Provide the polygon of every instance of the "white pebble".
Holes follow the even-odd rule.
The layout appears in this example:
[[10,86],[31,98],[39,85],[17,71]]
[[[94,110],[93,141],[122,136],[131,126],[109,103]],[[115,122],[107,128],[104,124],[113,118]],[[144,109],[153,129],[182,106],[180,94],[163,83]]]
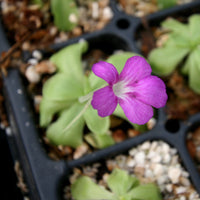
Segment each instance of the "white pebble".
[[140,147],[141,150],[148,150],[149,149],[151,144],[150,145],[150,141],[147,141],[143,143]]
[[180,168],[174,167],[170,167],[168,172],[168,176],[169,178],[172,182],[173,183],[175,184],[179,182],[179,177],[180,179],[181,172]]
[[186,200],[186,197],[185,196],[181,196],[180,199],[181,200]]
[[158,154],[153,150],[150,150],[147,155],[147,158],[151,160],[152,159]]
[[189,179],[188,179],[185,177],[181,176],[180,181],[183,186],[187,186],[187,187],[191,185]]
[[154,141],[153,141],[150,148],[150,151],[154,151],[157,147],[158,146],[158,142]]
[[165,186],[164,186],[168,179],[169,178],[165,175],[161,175],[163,176],[159,176],[157,180],[158,185],[161,185],[159,186],[163,185],[164,187],[163,186],[163,190]]
[[11,136],[12,135],[12,131],[10,127],[6,127],[5,131],[6,131],[7,136]]
[[156,176],[159,176],[163,174],[164,170],[164,166],[158,163],[156,163],[155,165],[154,163],[153,170],[155,171],[153,171]]
[[127,162],[127,166],[130,167],[134,167],[135,165],[135,161],[132,159],[128,159]]
[[99,6],[97,2],[93,2],[92,5],[92,16],[94,19],[98,19],[99,15]]
[[162,158],[159,154],[155,154],[155,156],[151,158],[151,160],[153,163],[157,163],[161,162]]
[[33,57],[38,60],[38,61],[42,59],[42,53],[40,51],[36,50],[34,50],[32,54]]
[[150,178],[152,178],[154,175],[152,170],[148,169],[146,169],[145,172],[145,177]]
[[34,65],[38,64],[38,60],[34,58],[32,58],[28,60],[28,63],[32,65]]
[[188,190],[187,189],[186,187],[179,186],[181,187],[177,187],[176,190],[177,195],[178,194],[184,193]]
[[111,19],[113,17],[113,13],[110,7],[105,7],[103,10],[103,18],[107,20]]
[[156,121],[157,122],[155,118],[151,118],[147,123],[147,127],[149,131],[150,130],[154,128],[153,127],[156,125]]
[[171,193],[173,189],[172,184],[167,184],[165,187],[166,190]]
[[77,16],[73,13],[72,12],[69,16],[69,21],[72,23],[77,23],[78,21],[78,20]]
[[171,156],[169,154],[165,154],[164,156],[163,154],[163,163],[168,164],[169,164],[171,160]]
[[40,74],[37,73],[34,67],[35,66],[29,66],[26,70],[25,75],[29,82],[32,83],[38,83],[40,80]]
[[167,143],[163,143],[162,147],[162,151],[165,153],[169,153],[170,151],[170,147]]
[[134,148],[129,151],[129,155],[134,156],[137,152],[138,151]]
[[137,154],[136,152],[135,159],[136,165],[144,165],[145,161],[145,153],[143,152],[138,152]]
[[23,91],[21,89],[17,89],[17,94],[22,95],[23,93]]

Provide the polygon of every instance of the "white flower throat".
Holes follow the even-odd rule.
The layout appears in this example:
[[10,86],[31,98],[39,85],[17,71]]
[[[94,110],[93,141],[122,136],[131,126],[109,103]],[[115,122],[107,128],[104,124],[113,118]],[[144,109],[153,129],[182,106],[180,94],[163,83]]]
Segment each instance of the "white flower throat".
[[124,99],[127,95],[127,93],[133,92],[133,88],[128,86],[128,82],[122,81],[117,82],[116,84],[114,84],[112,88],[113,88],[113,91],[115,95],[119,98],[120,98]]

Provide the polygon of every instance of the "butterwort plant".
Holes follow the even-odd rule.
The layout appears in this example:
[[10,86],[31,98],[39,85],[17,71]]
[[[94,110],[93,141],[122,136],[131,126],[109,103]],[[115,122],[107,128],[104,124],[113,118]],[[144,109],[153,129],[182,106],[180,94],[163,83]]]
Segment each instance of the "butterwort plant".
[[[46,128],[47,137],[54,145],[66,145],[75,148],[83,143],[83,139],[96,148],[103,148],[115,144],[110,132],[110,115],[113,114],[130,122],[135,129],[143,129],[143,126],[153,117],[153,107],[158,108],[162,107],[166,104],[167,98],[166,89],[162,80],[155,76],[151,75],[151,68],[147,61],[142,57],[131,52],[122,52],[111,56],[105,61],[101,61],[95,64],[92,68],[91,73],[87,76],[83,69],[82,58],[82,54],[87,51],[88,45],[86,41],[81,41],[77,43],[66,47],[53,55],[49,60],[57,66],[57,72],[50,78],[46,81],[43,87],[43,97],[40,106],[40,125]],[[85,124],[89,131],[83,135]]]
[[107,190],[105,187],[101,186],[94,182],[88,177],[86,176],[82,176],[77,179],[72,185],[71,187],[71,191],[73,199],[78,200],[104,200],[102,199],[109,200],[161,200],[162,198],[160,192],[158,188],[155,184],[151,183],[144,184],[140,184],[139,180],[133,175],[128,174],[126,171],[117,168],[112,171],[112,173],[108,175],[108,177],[105,182],[106,182]]
[[160,76],[165,76],[169,75],[177,68],[183,75],[188,77],[189,87],[197,93],[200,94],[200,78],[199,80],[200,72],[200,33],[199,35],[200,29],[200,14],[195,14],[190,16],[187,23],[182,23],[176,19],[170,18],[162,22],[161,27],[168,32],[168,38],[161,47],[157,47],[150,52],[148,59],[152,67],[154,73]]

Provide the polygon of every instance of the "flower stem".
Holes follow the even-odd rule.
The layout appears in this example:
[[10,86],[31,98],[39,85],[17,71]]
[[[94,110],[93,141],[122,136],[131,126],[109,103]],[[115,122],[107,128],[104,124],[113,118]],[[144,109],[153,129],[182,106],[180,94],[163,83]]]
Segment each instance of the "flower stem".
[[87,95],[79,97],[78,100],[80,103],[84,103],[86,101],[90,100],[92,98],[93,94],[93,92],[88,93]]
[[72,125],[76,122],[77,122],[78,119],[82,116],[89,106],[91,102],[91,99],[88,100],[88,101],[78,115],[63,129],[63,132],[67,131],[70,127],[71,128]]

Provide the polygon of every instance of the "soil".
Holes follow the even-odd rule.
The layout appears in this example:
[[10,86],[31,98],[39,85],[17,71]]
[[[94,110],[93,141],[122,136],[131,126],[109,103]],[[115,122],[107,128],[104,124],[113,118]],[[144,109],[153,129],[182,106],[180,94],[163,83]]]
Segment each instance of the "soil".
[[[126,13],[133,16],[139,17],[143,17],[156,12],[160,10],[159,6],[158,5],[157,0],[118,0],[119,6],[119,8],[123,10]],[[187,3],[194,1],[195,0],[178,0],[176,4],[179,5]]]
[[[79,4],[83,3],[82,10],[86,10],[87,14],[81,20],[78,26],[70,32],[65,32],[59,31],[53,24],[48,1],[43,9],[41,11],[37,6],[29,5],[27,0],[2,0],[1,2],[3,23],[6,28],[6,33],[12,46],[8,52],[3,54],[0,61],[2,73],[6,74],[6,67],[17,67],[25,78],[24,80],[28,85],[27,90],[31,97],[37,117],[39,109],[39,105],[41,98],[41,86],[54,72],[47,60],[40,60],[39,65],[45,68],[38,84],[28,80],[26,76],[26,71],[28,66],[27,62],[23,59],[24,53],[28,53],[29,56],[33,50],[42,49],[46,49],[50,44],[65,41],[71,38],[79,36],[86,33],[101,29],[107,24],[112,17],[111,11],[107,17],[106,17],[99,13],[99,17],[88,22],[88,18],[91,18],[91,10],[88,8],[92,8],[91,1],[87,4],[83,1],[79,0]],[[168,89],[169,99],[166,111],[169,118],[174,119],[186,120],[190,116],[200,111],[200,96],[191,91],[188,87],[184,78],[176,71],[168,77],[162,78],[166,83]],[[69,147],[60,146],[56,147],[50,144],[45,135],[45,130],[41,130],[44,145],[46,148],[48,155],[54,160],[63,159],[70,160],[75,158],[79,158],[85,154],[95,150],[85,143],[79,148],[75,150]],[[128,138],[136,136],[141,133],[131,128],[129,124],[125,124],[126,129],[121,128],[124,122],[124,121],[117,118],[112,118],[112,136],[116,142],[120,142]],[[156,33],[154,28],[153,35],[143,31],[144,40],[142,40],[142,45],[143,53],[147,55],[150,50],[156,46]],[[4,103],[4,98],[2,92],[2,80],[0,76],[0,116],[1,126],[6,127],[9,125],[7,120],[3,103]],[[199,160],[197,160],[197,155],[192,154],[193,150],[199,148],[200,143],[195,143],[194,136],[200,138],[199,131],[195,131],[195,134],[189,135],[188,146],[191,154],[197,162],[199,167]],[[104,59],[109,55],[105,55],[102,51],[97,50],[93,50],[88,58],[87,55],[85,58],[90,66],[100,59]],[[109,10],[109,0],[97,0],[101,14],[105,8]],[[151,122],[150,129],[152,128],[154,123]],[[184,104],[179,104],[181,100]],[[78,172],[78,174],[82,174],[84,172]],[[98,163],[96,168],[99,168]]]

